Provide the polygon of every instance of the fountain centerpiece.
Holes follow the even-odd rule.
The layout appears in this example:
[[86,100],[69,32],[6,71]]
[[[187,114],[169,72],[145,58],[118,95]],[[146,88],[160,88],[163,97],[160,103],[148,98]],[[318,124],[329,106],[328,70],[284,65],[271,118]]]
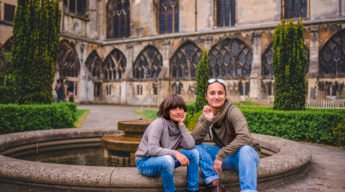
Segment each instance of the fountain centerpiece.
[[123,131],[125,134],[119,134],[102,136],[101,140],[104,151],[104,157],[108,159],[109,163],[115,166],[127,167],[125,166],[135,166],[135,154],[134,154],[137,149],[143,134],[146,129],[151,122],[150,120],[138,119],[140,120],[136,120],[118,121],[118,130]]

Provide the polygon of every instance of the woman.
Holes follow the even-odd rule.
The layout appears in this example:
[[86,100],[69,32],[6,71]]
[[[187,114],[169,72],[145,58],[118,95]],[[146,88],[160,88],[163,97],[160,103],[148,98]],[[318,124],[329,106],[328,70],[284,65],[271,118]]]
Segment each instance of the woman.
[[[198,173],[199,155],[196,149],[192,149],[196,146],[194,140],[184,124],[187,109],[185,103],[182,98],[177,95],[173,94],[166,97],[160,105],[158,113],[158,118],[151,123],[146,129],[135,155],[136,155],[136,165],[141,175],[148,176],[155,176],[160,175],[162,180],[164,191],[177,191],[174,182],[174,169],[180,166],[187,166],[187,191],[198,191]],[[181,146],[184,149],[176,150],[176,149]]]
[[198,122],[192,134],[197,144],[202,142],[208,133],[215,145],[200,144],[195,147],[199,151],[200,157],[200,167],[204,181],[212,188],[212,191],[226,191],[224,187],[220,183],[220,175],[223,169],[234,169],[238,171],[240,183],[240,187],[242,192],[256,191],[257,181],[257,174],[256,169],[259,162],[259,157],[255,149],[260,150],[259,145],[254,141],[249,132],[249,129],[245,118],[241,112],[230,100],[226,98],[226,88],[223,79],[210,79],[208,82],[208,86],[205,94],[206,94],[207,105],[203,107],[203,113]]

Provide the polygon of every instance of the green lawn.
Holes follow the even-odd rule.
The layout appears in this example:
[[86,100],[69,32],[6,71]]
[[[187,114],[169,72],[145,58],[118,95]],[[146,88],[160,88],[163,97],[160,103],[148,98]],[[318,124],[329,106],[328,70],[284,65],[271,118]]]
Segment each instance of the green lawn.
[[145,110],[135,110],[136,113],[140,115],[144,118],[149,120],[153,120],[156,119],[157,115],[157,110],[147,109]]
[[82,123],[83,123],[89,112],[89,110],[87,109],[78,109],[77,107],[76,116],[76,121],[73,123],[73,127],[80,127]]

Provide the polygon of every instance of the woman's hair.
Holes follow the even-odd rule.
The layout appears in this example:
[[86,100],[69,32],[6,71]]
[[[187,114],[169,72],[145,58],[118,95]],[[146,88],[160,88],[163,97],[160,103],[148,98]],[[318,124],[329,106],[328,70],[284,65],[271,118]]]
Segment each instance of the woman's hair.
[[165,98],[162,102],[159,107],[159,111],[157,112],[157,116],[160,117],[164,118],[168,120],[170,119],[169,112],[170,110],[178,107],[184,109],[185,113],[187,110],[187,108],[185,103],[183,99],[179,96],[175,94],[171,94]]

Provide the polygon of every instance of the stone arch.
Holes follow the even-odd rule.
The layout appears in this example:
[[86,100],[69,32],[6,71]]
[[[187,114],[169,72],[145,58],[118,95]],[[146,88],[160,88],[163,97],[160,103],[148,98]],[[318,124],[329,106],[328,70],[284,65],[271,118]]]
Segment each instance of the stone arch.
[[324,45],[320,50],[319,55],[319,76],[322,77],[333,77],[331,78],[340,77],[344,77],[345,75],[345,30],[341,30],[331,37]]
[[[261,60],[262,66],[261,71],[261,75],[266,78],[272,78],[274,77],[273,60],[273,44],[271,43],[266,49],[262,55]],[[308,47],[304,45],[304,51],[306,59],[307,57],[307,62],[306,62],[304,67],[306,72],[308,72],[309,66],[309,51]]]
[[107,33],[107,38],[116,38],[129,37],[130,35],[130,4],[129,0],[109,0],[106,7],[107,11],[106,15],[107,21],[107,29],[106,27]]
[[0,49],[1,50],[0,53],[0,71],[3,72],[10,70],[11,66],[10,62],[6,59],[6,53],[10,52],[12,47],[12,42],[13,38],[11,36],[3,45]]
[[193,79],[195,76],[198,64],[199,59],[200,61],[202,51],[201,50],[197,45],[190,41],[188,41],[184,43],[175,51],[170,61],[170,76],[174,79]]
[[236,38],[232,39],[227,38],[219,42],[214,46],[213,46],[209,52],[209,64],[210,76],[214,78],[224,78],[228,79],[243,78],[249,77],[251,70],[251,66],[253,58],[253,54],[252,49],[239,39]]
[[59,71],[60,77],[60,78],[71,77],[78,77],[80,72],[80,63],[77,52],[75,50],[75,46],[65,40],[64,40],[60,42],[60,43],[58,55],[58,59],[57,70]]
[[123,75],[125,71],[127,63],[127,60],[125,56],[121,51],[117,49],[113,49],[109,55],[106,58],[103,65],[103,71],[105,80],[109,80],[107,81],[114,80],[119,80],[123,78]]
[[101,75],[102,61],[100,57],[95,50],[90,53],[85,62],[85,65],[88,71],[88,73],[92,75],[93,79],[101,79]]
[[133,66],[133,77],[137,79],[153,79],[157,78],[161,70],[163,62],[162,56],[161,54],[156,47],[150,45],[145,48],[141,52],[136,59]]

